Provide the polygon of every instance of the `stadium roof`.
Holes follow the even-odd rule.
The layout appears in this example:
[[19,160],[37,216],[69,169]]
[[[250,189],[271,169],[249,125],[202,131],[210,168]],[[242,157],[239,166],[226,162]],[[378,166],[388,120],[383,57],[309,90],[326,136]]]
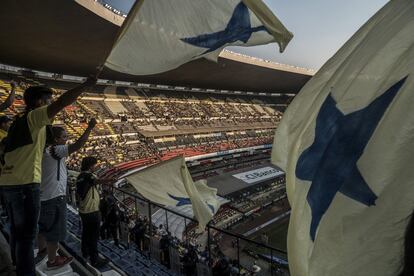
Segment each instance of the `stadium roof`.
[[207,183],[209,187],[217,188],[217,194],[220,196],[225,196],[231,194],[235,192],[240,191],[277,178],[280,176],[285,175],[283,171],[270,163],[269,164],[253,167],[245,168],[237,170],[231,172],[208,178]]
[[[80,76],[86,76],[94,73],[96,66],[103,63],[103,59],[107,56],[124,18],[110,11],[100,4],[93,0],[2,0],[0,14],[0,63],[43,71]],[[228,52],[223,52],[216,63],[204,59],[191,62],[171,71],[161,74],[146,76],[132,76],[105,69],[101,77],[108,79],[180,86],[227,90],[282,93],[297,93],[313,73],[308,70],[264,61]]]

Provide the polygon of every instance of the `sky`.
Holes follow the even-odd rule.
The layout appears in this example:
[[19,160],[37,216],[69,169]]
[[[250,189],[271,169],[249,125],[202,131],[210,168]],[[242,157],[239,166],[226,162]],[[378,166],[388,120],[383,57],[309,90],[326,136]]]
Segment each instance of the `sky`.
[[[318,70],[362,25],[382,7],[389,1],[387,0],[273,0],[263,0],[294,36],[284,53],[280,54],[277,44],[271,44],[262,46],[248,47],[228,47],[227,49],[237,52],[277,62],[305,68]],[[104,0],[113,6],[127,13],[135,0]]]

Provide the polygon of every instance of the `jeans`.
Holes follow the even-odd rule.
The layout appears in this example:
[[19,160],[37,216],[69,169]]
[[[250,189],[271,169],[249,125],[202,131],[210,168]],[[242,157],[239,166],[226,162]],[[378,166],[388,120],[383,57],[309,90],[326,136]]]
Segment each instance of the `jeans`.
[[3,195],[5,199],[11,226],[11,240],[10,242],[12,257],[16,264],[17,271],[17,275],[35,275],[34,248],[34,243],[37,232],[37,227],[40,209],[40,185],[36,183],[32,184],[11,186],[3,186]]
[[100,225],[101,221],[100,212],[87,213],[87,214],[80,213],[82,224],[82,228],[81,247],[82,255],[85,257],[89,256],[91,261],[92,265],[98,260],[98,248],[97,248],[100,231]]

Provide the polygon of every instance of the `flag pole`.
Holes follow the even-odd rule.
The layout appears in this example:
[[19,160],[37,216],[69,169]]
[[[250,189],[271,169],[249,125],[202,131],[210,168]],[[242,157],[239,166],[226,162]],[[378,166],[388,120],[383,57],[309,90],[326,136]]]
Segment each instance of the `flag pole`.
[[102,72],[105,66],[105,63],[112,51],[112,50],[117,44],[123,36],[137,14],[144,1],[145,0],[136,0],[126,18],[121,26],[118,30],[116,36],[115,36],[113,41],[112,46],[109,51],[105,54],[103,59],[96,68],[95,77],[96,78],[98,78]]

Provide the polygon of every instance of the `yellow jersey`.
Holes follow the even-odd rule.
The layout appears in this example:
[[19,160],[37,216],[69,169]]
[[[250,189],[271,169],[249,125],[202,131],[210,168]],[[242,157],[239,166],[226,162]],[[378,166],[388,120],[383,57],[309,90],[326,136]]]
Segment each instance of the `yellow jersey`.
[[41,168],[43,153],[46,141],[46,126],[52,123],[47,114],[47,106],[43,106],[17,117],[10,127],[5,144],[4,164],[0,178],[0,186],[17,185],[22,185],[41,182]]

